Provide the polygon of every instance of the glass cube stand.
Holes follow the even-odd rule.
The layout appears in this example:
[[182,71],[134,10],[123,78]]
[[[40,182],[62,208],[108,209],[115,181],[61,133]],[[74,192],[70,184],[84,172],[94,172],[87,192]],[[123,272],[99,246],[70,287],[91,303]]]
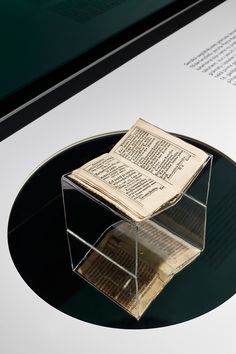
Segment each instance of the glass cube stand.
[[[203,169],[174,205],[158,212],[149,219],[139,222],[130,219],[105,201],[74,182],[67,174],[62,177],[62,189],[66,227],[72,270],[120,306],[138,320],[153,301],[173,277],[177,273],[193,261],[203,250],[205,246],[207,206],[212,164],[212,155],[210,155]],[[95,216],[99,223],[95,222]]]

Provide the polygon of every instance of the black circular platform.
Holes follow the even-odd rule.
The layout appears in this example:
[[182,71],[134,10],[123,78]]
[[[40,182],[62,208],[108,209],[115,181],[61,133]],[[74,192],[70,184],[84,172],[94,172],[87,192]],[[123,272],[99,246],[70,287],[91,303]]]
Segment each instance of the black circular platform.
[[166,326],[189,320],[201,315],[215,308],[234,295],[236,288],[236,166],[234,162],[222,154],[207,146],[187,138],[184,139],[214,155],[211,185],[208,208],[208,218],[205,250],[199,258],[176,276],[152,304],[138,322],[98,291],[84,281],[71,270],[64,220],[61,190],[61,176],[104,152],[108,152],[124,133],[114,133],[89,139],[72,146],[54,156],[42,165],[28,180],[22,188],[16,199],[11,212],[8,229],[8,239],[10,252],[14,263],[21,276],[34,292],[48,303],[64,313],[84,321],[99,325],[117,328],[152,328]]

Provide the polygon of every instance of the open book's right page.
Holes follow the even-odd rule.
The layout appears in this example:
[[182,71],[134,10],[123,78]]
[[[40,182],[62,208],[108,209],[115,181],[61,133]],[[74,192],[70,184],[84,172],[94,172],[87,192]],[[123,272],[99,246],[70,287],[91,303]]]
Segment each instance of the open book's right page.
[[[187,189],[189,185],[204,166],[207,160],[208,156],[205,152],[195,147],[147,122],[140,118],[128,132],[115,146],[111,151],[109,155],[121,161],[125,165],[139,171],[140,175],[136,180],[135,186],[131,184],[130,189],[136,191],[132,195],[133,200],[141,203],[149,215],[158,210],[166,206],[167,203],[174,203],[183,191]],[[129,187],[125,189],[129,192]]]

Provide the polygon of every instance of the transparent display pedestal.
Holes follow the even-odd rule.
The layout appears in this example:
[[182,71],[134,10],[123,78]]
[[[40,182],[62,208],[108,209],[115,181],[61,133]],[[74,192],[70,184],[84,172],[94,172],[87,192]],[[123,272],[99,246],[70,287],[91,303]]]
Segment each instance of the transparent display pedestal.
[[62,189],[66,227],[72,270],[91,284],[137,319],[139,319],[150,304],[158,295],[175,274],[193,261],[203,251],[205,244],[207,207],[212,161],[212,156],[209,154],[207,162],[203,169],[174,205],[162,210],[147,220],[136,222],[130,219],[105,201],[77,184],[66,175],[62,176]]

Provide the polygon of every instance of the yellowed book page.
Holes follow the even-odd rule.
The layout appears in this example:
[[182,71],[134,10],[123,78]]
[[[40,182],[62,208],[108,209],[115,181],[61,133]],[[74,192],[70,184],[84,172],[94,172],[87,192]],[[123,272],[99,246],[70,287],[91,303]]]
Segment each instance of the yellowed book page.
[[130,162],[134,168],[140,168],[143,173],[147,173],[151,176],[158,179],[160,183],[174,187],[177,193],[184,188],[187,183],[195,174],[207,160],[208,156],[204,151],[182,140],[147,122],[140,118],[114,147],[110,152],[114,157],[120,159],[125,163]]
[[130,166],[108,154],[104,154],[84,165],[83,167],[76,170],[69,176],[86,188],[95,193],[109,202],[124,213],[133,219],[138,221],[151,214],[156,206],[147,204],[145,208],[143,204],[144,197],[148,199],[154,193],[163,188],[162,184],[149,177]]

